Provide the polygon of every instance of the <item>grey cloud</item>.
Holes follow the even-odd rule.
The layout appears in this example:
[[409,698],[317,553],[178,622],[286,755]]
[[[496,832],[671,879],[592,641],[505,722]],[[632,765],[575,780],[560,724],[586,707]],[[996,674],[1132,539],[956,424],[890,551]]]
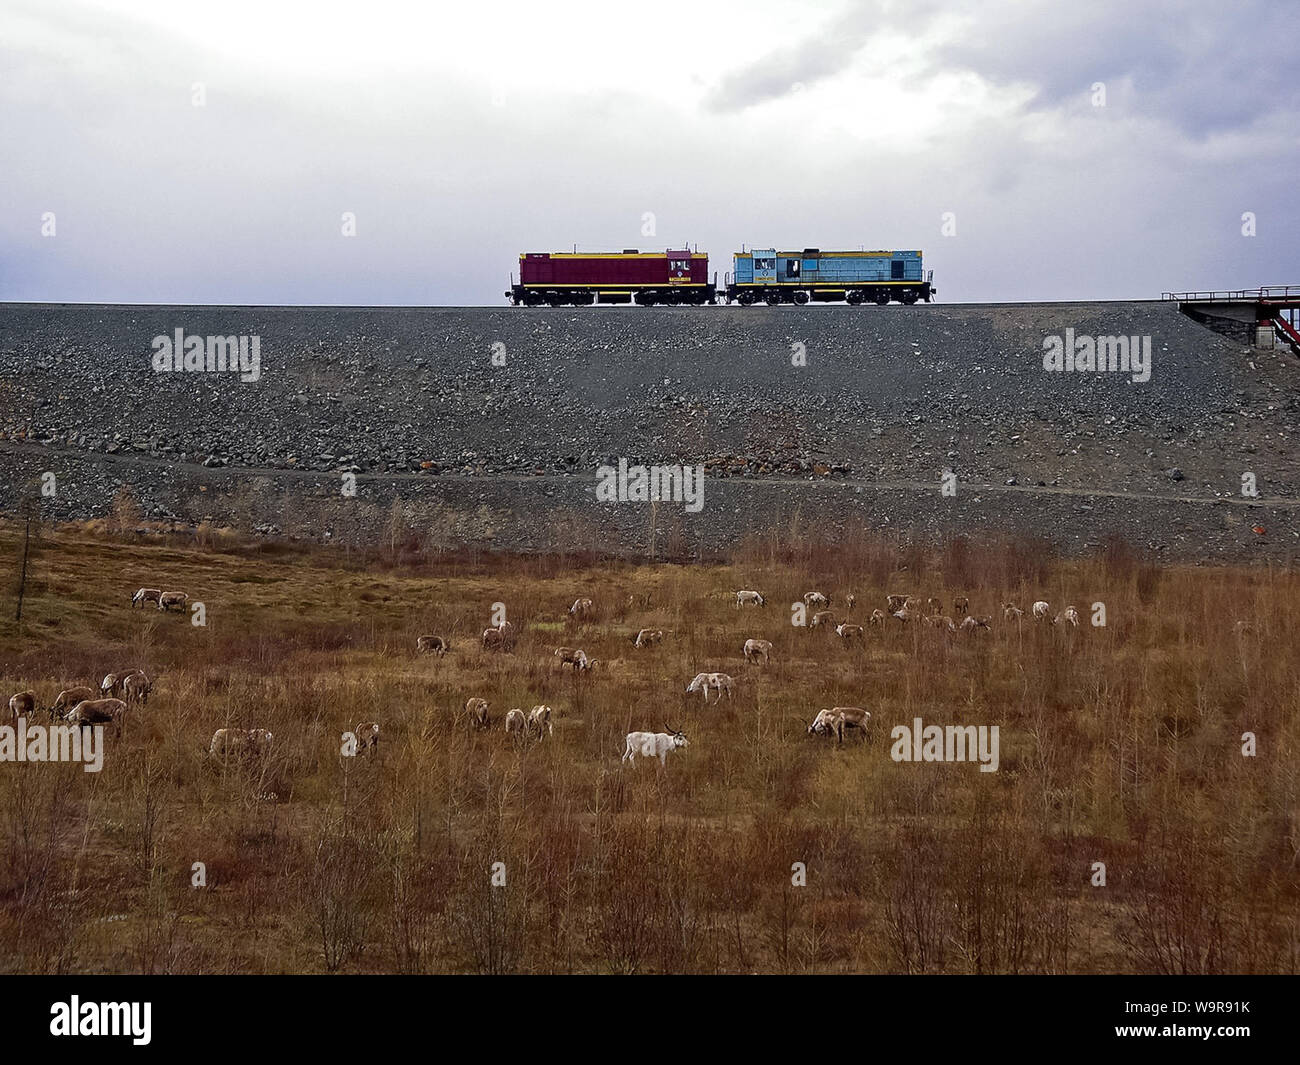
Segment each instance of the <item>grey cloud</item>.
[[791,94],[795,86],[808,87],[838,74],[848,66],[865,41],[855,36],[843,36],[833,39],[814,39],[804,41],[765,56],[760,61],[723,77],[719,83],[705,95],[704,106],[710,111],[724,113],[740,111]]
[[1109,88],[1127,80],[1134,90],[1125,105],[1137,115],[1168,123],[1189,137],[1199,138],[1224,131],[1248,128],[1264,116],[1295,111],[1300,103],[1300,82],[1294,77],[1294,48],[1300,26],[1297,8],[1256,0],[1224,5],[1212,2],[1140,4],[1112,1],[1077,8],[1039,9],[1042,18],[1026,18],[1024,4],[991,5],[983,10],[976,33],[938,48],[932,56],[932,70],[966,68],[996,84],[1028,83],[1037,90],[1031,109],[1049,110],[1087,99],[1093,82],[1105,82]]
[[727,72],[704,97],[703,104],[707,110],[719,113],[736,112],[787,96],[795,85],[809,87],[832,78],[845,70],[866,50],[865,62],[870,62],[869,46],[876,34],[896,30],[901,24],[922,25],[940,6],[933,0],[919,0],[909,5],[894,0],[863,0],[801,39],[765,52],[739,69]]

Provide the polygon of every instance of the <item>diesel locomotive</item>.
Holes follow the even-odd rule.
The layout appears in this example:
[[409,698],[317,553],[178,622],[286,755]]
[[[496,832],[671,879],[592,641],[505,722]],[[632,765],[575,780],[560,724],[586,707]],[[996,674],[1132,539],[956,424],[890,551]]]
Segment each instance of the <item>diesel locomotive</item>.
[[761,301],[773,306],[781,303],[846,302],[855,306],[869,301],[883,306],[894,300],[909,305],[919,301],[930,302],[935,294],[931,272],[923,273],[921,251],[824,251],[810,247],[801,251],[755,250],[734,254],[734,270],[725,288],[725,301],[747,306]]
[[650,253],[630,248],[619,253],[524,253],[520,255],[518,284],[513,282],[506,294],[515,305],[538,306],[544,303],[554,306],[628,303],[634,301],[640,305],[700,305],[715,302],[717,295],[716,278],[710,282],[708,275],[708,255],[684,249]]
[[761,302],[770,305],[845,302],[849,305],[930,302],[937,293],[933,286],[933,271],[924,272],[921,251],[825,251],[814,248],[792,251],[757,249],[735,253],[732,270],[719,287],[716,274],[710,279],[708,255],[685,248],[652,253],[629,248],[617,253],[522,253],[519,258],[519,279],[504,293],[513,305],[585,306],[594,304],[683,305],[699,306],[716,302],[749,306]]

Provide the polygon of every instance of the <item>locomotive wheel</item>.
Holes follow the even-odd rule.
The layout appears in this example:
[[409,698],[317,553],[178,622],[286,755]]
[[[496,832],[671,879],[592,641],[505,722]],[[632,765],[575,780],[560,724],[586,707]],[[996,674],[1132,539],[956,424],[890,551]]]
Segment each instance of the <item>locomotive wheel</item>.
[[779,306],[783,301],[783,294],[775,289],[766,293],[765,297],[766,301],[769,306]]
[[563,295],[559,293],[549,293],[547,296],[547,301],[550,306],[554,308],[557,308],[563,305],[566,301]]
[[533,292],[529,292],[524,294],[523,301],[526,307],[537,307],[543,302],[543,298],[540,294]]
[[874,299],[877,305],[884,306],[890,302],[890,296],[887,290],[880,290],[875,294]]
[[741,306],[747,307],[753,305],[755,301],[755,298],[752,292],[746,291],[739,294],[738,301]]
[[917,297],[915,293],[909,290],[902,293],[899,298],[904,305],[913,305],[917,301]]
[[793,303],[800,306],[807,304],[809,301],[809,296],[808,292],[801,290],[793,292]]
[[666,302],[671,306],[679,306],[682,301],[682,294],[680,290],[671,290],[668,294]]
[[642,292],[637,294],[636,299],[639,304],[646,307],[653,306],[656,302],[656,295],[652,292]]
[[857,306],[863,303],[864,299],[863,293],[859,290],[851,290],[846,294],[846,298],[848,305]]

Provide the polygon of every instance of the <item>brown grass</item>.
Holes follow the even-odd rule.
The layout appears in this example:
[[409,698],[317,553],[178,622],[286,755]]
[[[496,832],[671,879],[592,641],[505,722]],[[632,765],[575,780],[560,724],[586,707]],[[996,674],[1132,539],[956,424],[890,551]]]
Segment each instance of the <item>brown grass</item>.
[[[131,539],[118,526],[49,531],[36,557],[20,632],[7,605],[0,623],[0,695],[32,687],[47,705],[60,689],[135,664],[157,676],[150,706],[133,714],[98,776],[69,765],[0,764],[0,970],[27,972],[662,972],[1295,972],[1300,965],[1300,735],[1300,576],[1262,569],[1158,569],[1114,543],[1088,561],[1058,562],[1043,545],[951,543],[937,553],[856,533],[845,544],[750,542],[725,564],[633,564],[591,559],[430,553],[389,531],[371,553],[249,543],[223,529]],[[970,597],[973,612],[997,614],[992,632],[971,639],[893,625],[848,649],[832,634],[791,627],[789,605],[810,589],[857,595],[860,621],[891,592]],[[892,762],[889,728],[921,716],[927,723],[999,724],[1002,768]],[[211,732],[224,725],[271,728],[277,739],[265,764],[216,766],[205,755]],[[625,732],[682,724],[692,743],[668,762],[619,768]],[[162,584],[206,603],[208,626],[126,606],[136,586]],[[804,732],[819,707],[865,705],[873,728],[839,748]],[[543,702],[556,708],[554,738],[521,745],[501,730],[505,709]],[[1080,630],[1001,623],[999,602],[1077,605]],[[740,681],[735,702],[705,707],[681,690],[702,669],[725,669]],[[513,654],[483,653],[476,640],[498,600],[522,632]],[[370,718],[383,726],[378,757],[339,758],[340,733]],[[590,677],[556,669],[552,649],[579,645],[604,665]],[[472,732],[461,709],[471,694],[492,701],[493,730]],[[771,666],[746,666],[740,647],[752,635],[775,643]],[[415,656],[415,637],[431,631],[453,640],[447,658]],[[727,595],[742,586],[764,591],[768,609],[736,611]],[[580,593],[597,601],[599,617],[578,626],[564,612]],[[664,645],[637,651],[630,640],[640,626],[668,629]],[[0,524],[0,552],[12,559],[18,533]],[[207,887],[191,887],[192,863],[206,864]],[[1257,735],[1258,756],[1241,756],[1243,732]],[[1088,624],[1096,601],[1106,603],[1107,626]],[[1107,886],[1092,887],[1093,863],[1105,862]],[[793,863],[807,866],[807,887],[792,885]],[[494,862],[505,863],[505,887],[490,884]]]

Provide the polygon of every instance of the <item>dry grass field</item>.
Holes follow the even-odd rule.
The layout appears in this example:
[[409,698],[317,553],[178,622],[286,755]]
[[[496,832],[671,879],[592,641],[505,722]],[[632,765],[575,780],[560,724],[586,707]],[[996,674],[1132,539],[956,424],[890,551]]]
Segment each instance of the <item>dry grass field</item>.
[[[138,538],[103,526],[47,529],[31,557],[21,626],[7,576],[0,630],[2,694],[33,688],[43,706],[61,689],[134,665],[155,677],[149,705],[133,709],[98,775],[76,765],[0,763],[0,969],[11,972],[1152,972],[1296,972],[1300,959],[1300,575],[1285,570],[1153,568],[1116,543],[1086,561],[1058,561],[1041,544],[952,545],[933,553],[861,535],[844,544],[743,544],[729,560],[693,565],[429,552],[396,538],[367,552],[252,543],[216,533]],[[857,596],[857,622],[894,592],[970,600],[972,613],[995,615],[990,632],[952,635],[892,620],[859,645],[791,624],[790,604],[810,589]],[[917,719],[1000,727],[1000,767],[893,761],[889,730]],[[275,737],[267,758],[220,763],[206,755],[213,730],[225,726],[270,728]],[[690,744],[659,763],[619,764],[626,732],[681,726]],[[837,742],[805,732],[818,708],[857,704],[873,714],[868,732]],[[182,589],[206,608],[206,623],[128,606],[138,586]],[[1080,628],[1003,621],[999,603],[1077,605]],[[552,705],[554,735],[520,741],[501,727],[506,708]],[[723,670],[738,679],[735,699],[705,703],[682,689],[701,670]],[[478,641],[497,602],[521,632],[513,653],[483,651]],[[368,719],[382,725],[378,754],[341,758],[341,733]],[[559,669],[552,651],[578,645],[602,663],[588,675]],[[492,728],[475,732],[462,711],[470,695],[491,700]],[[771,665],[747,665],[740,651],[748,636],[773,641]],[[15,573],[20,529],[0,524],[0,558]],[[451,638],[447,657],[415,655],[422,632]],[[663,645],[637,650],[631,638],[641,626],[668,630]],[[594,599],[597,616],[579,625],[565,611],[578,595]],[[736,609],[735,589],[762,590],[768,607]],[[1105,603],[1106,626],[1091,625],[1093,603]],[[1256,755],[1243,756],[1243,733],[1255,734]]]

